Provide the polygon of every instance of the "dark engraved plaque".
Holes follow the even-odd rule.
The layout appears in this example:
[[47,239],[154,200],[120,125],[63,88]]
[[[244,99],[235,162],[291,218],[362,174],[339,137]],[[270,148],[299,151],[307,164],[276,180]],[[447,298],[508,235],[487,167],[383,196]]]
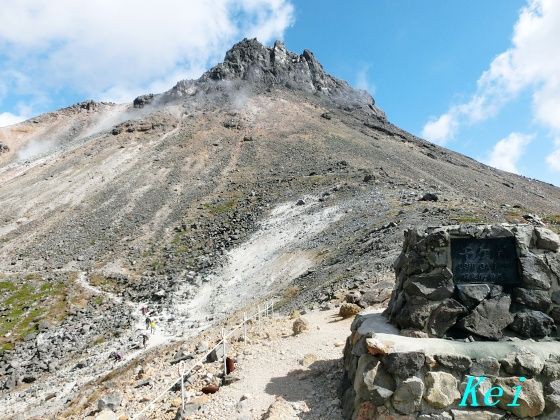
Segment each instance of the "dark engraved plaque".
[[485,239],[463,238],[451,238],[451,250],[452,270],[455,283],[481,283],[496,284],[506,286],[515,286],[520,285],[520,279],[516,247],[514,238],[509,237],[507,238],[491,238]]

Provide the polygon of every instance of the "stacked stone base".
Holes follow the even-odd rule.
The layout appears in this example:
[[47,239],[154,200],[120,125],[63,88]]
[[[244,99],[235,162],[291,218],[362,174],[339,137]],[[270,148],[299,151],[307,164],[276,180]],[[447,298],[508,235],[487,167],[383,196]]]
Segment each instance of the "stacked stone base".
[[[557,234],[545,228],[528,225],[480,225],[448,226],[406,231],[403,250],[395,264],[396,284],[386,313],[394,324],[403,329],[419,330],[436,337],[455,336],[469,336],[477,340],[501,340],[505,334],[537,339],[549,336],[558,337],[560,318],[560,239]],[[494,284],[457,284],[451,269],[452,265],[450,247],[452,238],[470,238],[474,240],[485,240],[509,238],[515,243],[518,257],[511,261],[511,265],[519,268],[521,281],[518,285],[510,287]]]
[[[352,327],[352,333],[347,340],[344,352],[345,376],[340,391],[345,419],[496,419],[514,417],[524,418],[535,417],[555,419],[560,418],[560,346],[555,342],[541,343],[521,340],[514,342],[488,343],[479,342],[465,343],[432,338],[416,338],[387,334],[376,334],[372,331],[373,325],[378,326],[381,318],[379,314],[357,315]],[[472,398],[467,399],[467,407],[459,406],[470,375],[488,378],[478,387],[477,396],[478,407],[472,407]],[[484,406],[484,394],[493,386],[501,386],[505,392],[495,407]],[[515,391],[515,386],[523,385],[518,401],[518,406],[510,407]],[[526,378],[524,382],[520,382],[520,377]]]

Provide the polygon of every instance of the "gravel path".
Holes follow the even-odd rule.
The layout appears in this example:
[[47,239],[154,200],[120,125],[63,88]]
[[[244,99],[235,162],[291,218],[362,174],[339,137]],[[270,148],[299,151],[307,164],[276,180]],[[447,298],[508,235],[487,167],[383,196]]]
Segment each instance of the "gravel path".
[[259,419],[278,395],[290,403],[302,419],[334,419],[341,418],[339,402],[336,392],[342,368],[341,359],[343,344],[350,331],[351,319],[341,320],[337,315],[337,309],[327,311],[313,311],[303,316],[309,323],[309,330],[299,335],[293,336],[291,330],[292,320],[285,318],[278,318],[263,326],[258,338],[249,345],[242,344],[244,350],[240,350],[236,372],[240,379],[231,385],[221,388],[202,409],[203,414],[199,414],[192,418],[203,419]]

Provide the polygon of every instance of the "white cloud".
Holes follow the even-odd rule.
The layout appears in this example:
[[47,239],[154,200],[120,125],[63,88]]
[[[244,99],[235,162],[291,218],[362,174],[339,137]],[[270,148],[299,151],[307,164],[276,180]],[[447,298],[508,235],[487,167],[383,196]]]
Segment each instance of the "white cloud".
[[284,30],[293,22],[293,7],[289,0],[130,0],[105,0],[87,1],[65,0],[3,0],[0,15],[0,53],[3,57],[0,67],[0,78],[11,93],[49,95],[57,91],[68,91],[101,99],[130,99],[140,93],[145,93],[153,89],[167,89],[180,79],[198,76],[209,65],[221,60],[226,49],[241,38],[255,36],[266,43],[283,36]]
[[556,147],[546,158],[546,162],[551,170],[558,172],[560,172],[560,141],[557,140],[555,143],[556,143]]
[[443,144],[454,137],[457,126],[456,119],[452,113],[448,113],[442,115],[427,122],[422,131],[422,137],[423,137],[437,144]]
[[[495,115],[507,103],[518,96],[520,92],[528,90],[532,95],[534,118],[554,133],[560,133],[560,41],[560,2],[556,0],[529,0],[526,6],[521,10],[513,32],[511,47],[497,56],[479,78],[476,91],[467,102],[454,105],[443,115],[455,122],[455,130],[461,125],[481,122]],[[449,136],[439,141],[449,140],[456,131],[448,130]],[[432,119],[425,125],[425,129],[434,123]]]
[[522,157],[528,144],[533,140],[533,136],[514,132],[497,142],[491,152],[487,162],[489,165],[499,169],[514,173],[518,173],[517,164]]
[[22,115],[17,115],[7,112],[2,112],[4,113],[0,113],[0,127],[3,127],[18,123],[26,119],[26,117]]

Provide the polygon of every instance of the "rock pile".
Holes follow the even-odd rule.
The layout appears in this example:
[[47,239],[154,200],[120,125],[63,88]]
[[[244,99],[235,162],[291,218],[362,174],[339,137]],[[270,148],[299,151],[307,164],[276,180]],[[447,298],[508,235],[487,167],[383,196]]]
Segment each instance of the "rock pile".
[[[73,375],[82,374],[94,365],[93,359],[78,358],[87,351],[90,358],[95,352],[103,353],[103,344],[112,336],[119,337],[116,341],[119,349],[124,349],[133,344],[138,345],[135,332],[129,332],[133,324],[133,319],[128,306],[108,300],[91,298],[80,307],[71,305],[62,309],[61,303],[57,303],[64,312],[61,320],[47,319],[37,319],[30,322],[28,331],[22,341],[17,341],[0,351],[0,392],[15,389],[23,383],[34,383],[40,388],[45,386],[40,380],[43,375],[50,373],[60,373],[63,366]],[[62,278],[63,274],[57,273],[49,280],[53,283]],[[10,319],[0,311],[0,321],[6,322]],[[29,320],[30,312],[24,312],[20,317],[25,320]],[[13,279],[13,285],[17,281],[31,283],[29,279]],[[49,305],[45,298],[41,298],[43,306]],[[6,304],[6,313],[12,308],[11,304]],[[19,289],[22,295],[31,289]],[[29,306],[37,306],[37,303],[30,301]],[[107,354],[103,359],[103,364],[107,363]],[[11,335],[14,331],[10,331],[4,338]],[[64,288],[73,286],[65,284]]]
[[[449,226],[406,231],[403,250],[395,264],[396,284],[386,313],[391,321],[403,330],[416,330],[434,337],[468,338],[480,340],[498,340],[503,338],[504,334],[537,339],[557,335],[557,327],[560,322],[560,258],[558,252],[560,240],[557,234],[545,228],[528,225],[500,225]],[[491,260],[475,253],[488,250],[481,248],[472,252],[467,275],[476,276],[472,282],[460,282],[454,273],[450,248],[454,238],[490,240],[505,238],[512,241],[516,256],[506,261],[505,269],[512,270],[511,278],[518,277],[519,282],[514,285],[509,277],[501,278],[502,285],[491,276],[498,276]],[[481,282],[479,267],[484,264],[489,265],[487,276]]]
[[[395,418],[405,415],[420,419],[464,419],[473,418],[498,419],[510,414],[523,418],[538,416],[544,413],[555,419],[560,413],[560,354],[556,343],[537,343],[529,341],[521,345],[504,342],[492,344],[492,356],[488,356],[488,344],[480,342],[460,343],[452,347],[446,339],[423,339],[372,333],[371,322],[378,314],[357,315],[352,325],[344,352],[345,376],[340,390],[344,419]],[[488,404],[483,400],[490,388],[498,386],[503,389],[503,395],[496,397],[497,392],[494,388],[495,399]],[[523,387],[517,401],[519,405],[509,406],[519,385]],[[485,377],[472,393],[473,383],[469,384],[470,376],[476,378]],[[467,396],[464,405],[460,405],[466,392]],[[489,405],[498,400],[496,407]]]

